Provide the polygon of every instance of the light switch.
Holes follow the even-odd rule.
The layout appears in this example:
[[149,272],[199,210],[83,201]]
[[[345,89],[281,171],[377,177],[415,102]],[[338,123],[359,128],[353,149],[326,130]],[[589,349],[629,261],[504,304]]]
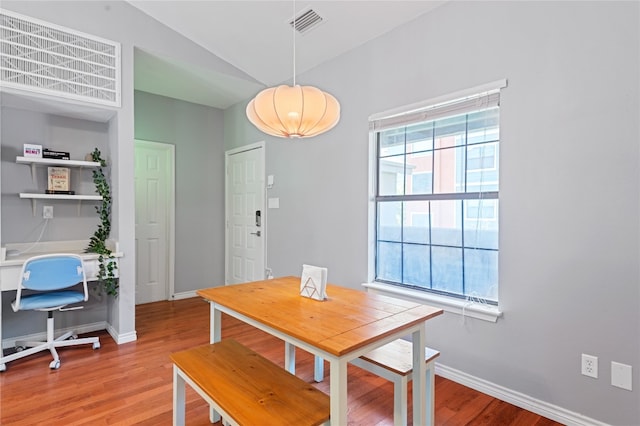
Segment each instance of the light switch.
[[268,208],[271,209],[278,209],[279,207],[279,198],[268,198]]
[[267,178],[267,187],[270,188],[273,186],[274,182],[274,175],[268,175]]

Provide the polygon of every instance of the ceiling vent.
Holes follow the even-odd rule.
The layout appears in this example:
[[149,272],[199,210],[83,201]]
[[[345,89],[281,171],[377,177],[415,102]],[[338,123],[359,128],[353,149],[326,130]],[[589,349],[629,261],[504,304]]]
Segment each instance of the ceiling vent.
[[25,90],[89,102],[119,107],[121,103],[120,60],[120,44],[15,13],[0,9],[0,86]]
[[289,21],[289,25],[294,28],[294,21],[295,23],[295,29],[298,33],[303,34],[307,33],[314,28],[320,25],[324,20],[320,15],[311,8],[307,8],[299,13],[295,18]]

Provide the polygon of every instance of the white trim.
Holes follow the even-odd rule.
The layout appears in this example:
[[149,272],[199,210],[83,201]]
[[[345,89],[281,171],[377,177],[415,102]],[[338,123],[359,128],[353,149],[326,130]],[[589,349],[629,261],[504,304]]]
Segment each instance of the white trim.
[[265,147],[265,143],[264,141],[260,141],[252,144],[246,145],[236,148],[235,148],[225,151],[225,156],[232,155],[256,149],[264,148]]
[[127,343],[132,342],[137,340],[137,333],[134,331],[128,333],[120,334],[117,331],[112,325],[108,324],[107,327],[107,331],[118,345]]
[[196,290],[192,290],[190,291],[182,292],[178,293],[174,293],[171,298],[171,300],[179,300],[191,298],[199,296],[196,294]]
[[[97,322],[76,326],[72,326],[64,328],[56,328],[55,333],[56,336],[64,334],[68,332],[72,332],[80,334],[90,333],[107,329],[108,325],[105,320]],[[47,341],[47,334],[45,330],[44,332],[35,333],[27,335],[13,337],[2,340],[1,345],[2,349],[6,349],[15,347],[15,341]]]
[[368,239],[367,252],[368,257],[367,279],[372,282],[375,277],[376,234],[376,214],[377,206],[376,202],[377,182],[377,162],[378,150],[374,132],[369,132],[369,148],[368,191],[368,230],[367,235]]
[[502,317],[502,313],[497,306],[477,302],[464,300],[398,286],[376,282],[362,284],[367,290],[371,292],[429,305],[443,309],[448,312],[492,322],[497,322],[498,317]]
[[479,94],[501,89],[507,86],[507,79],[502,79],[496,81],[461,90],[411,104],[398,107],[378,113],[370,115],[368,120],[373,121],[393,116],[405,114],[418,110],[430,107],[438,104]]
[[435,369],[435,374],[448,379],[524,409],[566,425],[593,426],[606,426],[607,424],[547,402],[539,400],[519,392],[504,387],[441,364],[436,362]]

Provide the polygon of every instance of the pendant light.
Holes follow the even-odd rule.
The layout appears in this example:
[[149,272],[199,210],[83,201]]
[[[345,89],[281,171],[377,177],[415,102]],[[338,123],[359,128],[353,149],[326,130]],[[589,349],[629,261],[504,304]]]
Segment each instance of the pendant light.
[[295,35],[296,29],[295,0],[293,4],[294,19],[293,24],[293,86],[282,85],[265,89],[259,93],[247,104],[246,115],[250,122],[263,132],[274,136],[286,138],[305,138],[315,136],[328,131],[336,125],[340,118],[340,106],[335,97],[313,86],[301,86],[296,84],[295,51],[296,53]]

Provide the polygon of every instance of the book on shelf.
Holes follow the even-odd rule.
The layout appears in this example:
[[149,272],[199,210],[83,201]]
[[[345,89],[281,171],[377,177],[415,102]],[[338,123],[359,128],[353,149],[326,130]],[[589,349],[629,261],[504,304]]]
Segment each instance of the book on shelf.
[[69,191],[70,185],[70,169],[65,167],[48,167],[48,182],[47,191]]
[[70,160],[70,153],[68,152],[49,150],[51,149],[44,149],[42,152],[42,156],[43,158],[60,160]]
[[23,144],[23,153],[24,157],[33,158],[42,158],[43,154],[42,149],[42,145],[32,144]]
[[65,191],[63,190],[47,190],[49,189],[45,190],[45,194],[49,194],[68,195],[75,195],[75,191],[69,190]]

